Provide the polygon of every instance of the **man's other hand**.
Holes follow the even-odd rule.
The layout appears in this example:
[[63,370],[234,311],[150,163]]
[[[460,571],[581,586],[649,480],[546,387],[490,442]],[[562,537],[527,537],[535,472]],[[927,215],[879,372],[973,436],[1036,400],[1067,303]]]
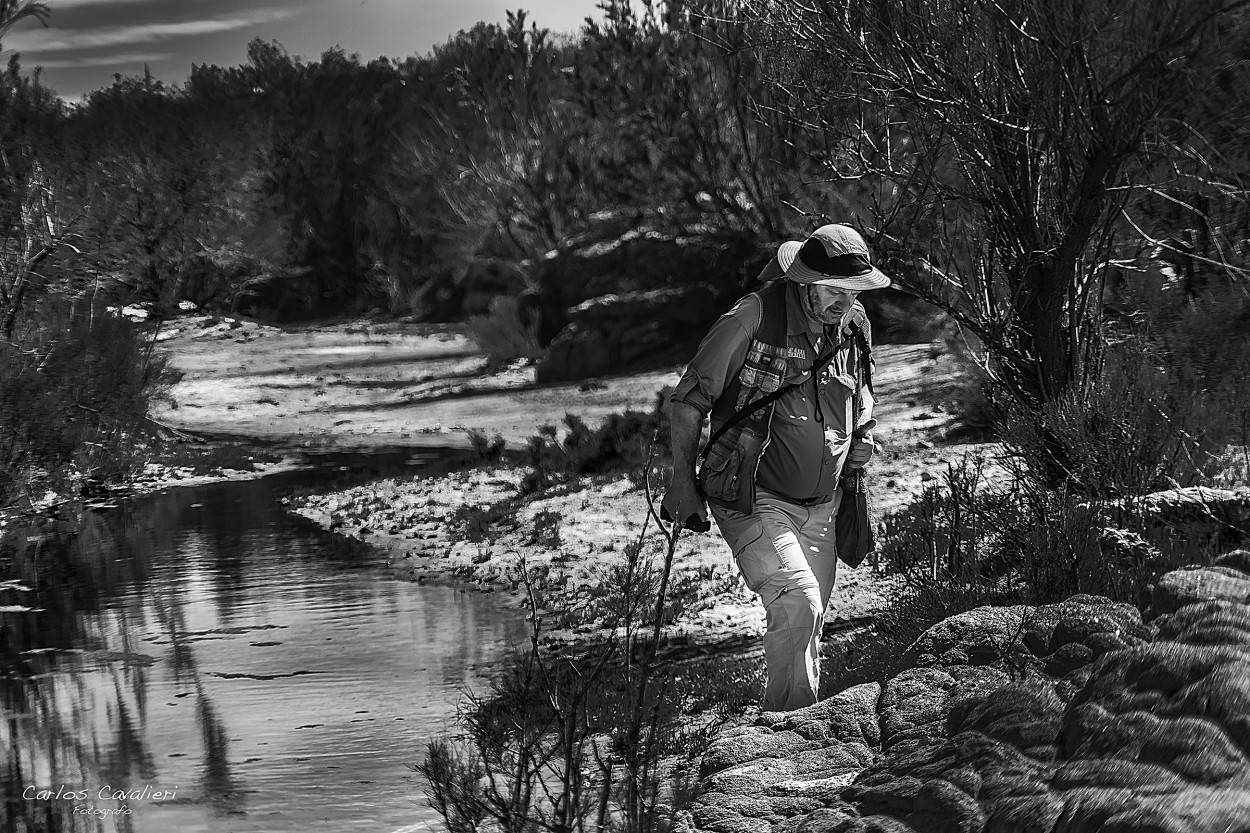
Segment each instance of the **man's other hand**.
[[707,532],[710,528],[706,505],[695,484],[687,480],[679,481],[675,479],[668,490],[662,502],[660,516],[663,521],[671,523],[680,518],[682,528],[698,532]]
[[853,442],[847,458],[847,464],[850,468],[855,469],[864,467],[869,461],[875,451],[875,443],[869,439],[862,439],[856,438]]

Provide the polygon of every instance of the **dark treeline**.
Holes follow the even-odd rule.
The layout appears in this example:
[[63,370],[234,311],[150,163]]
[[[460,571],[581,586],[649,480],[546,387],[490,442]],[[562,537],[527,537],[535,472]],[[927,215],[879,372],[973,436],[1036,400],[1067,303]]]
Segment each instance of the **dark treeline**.
[[[749,53],[727,53],[744,26],[673,11],[670,19],[634,14],[627,3],[612,2],[602,23],[589,23],[577,38],[554,37],[516,12],[504,24],[481,23],[423,57],[365,62],[336,48],[311,61],[291,56],[278,44],[252,41],[242,67],[194,66],[186,84],[172,87],[152,78],[122,78],[69,107],[12,63],[2,92],[9,147],[16,145],[59,199],[47,212],[58,226],[52,243],[73,244],[39,269],[44,284],[99,287],[115,302],[150,302],[167,311],[180,300],[277,317],[379,309],[431,318],[459,317],[466,292],[523,290],[537,258],[610,226],[675,235],[732,233],[760,246],[779,239],[795,214],[780,201],[801,181],[805,165],[794,125],[758,120],[772,109]],[[28,182],[33,173],[15,170],[9,179]]]

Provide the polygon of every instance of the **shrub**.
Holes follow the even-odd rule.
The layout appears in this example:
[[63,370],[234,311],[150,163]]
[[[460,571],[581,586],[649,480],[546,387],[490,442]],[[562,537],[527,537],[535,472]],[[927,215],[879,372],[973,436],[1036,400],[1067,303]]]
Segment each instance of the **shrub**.
[[462,504],[448,516],[448,524],[458,529],[465,540],[472,543],[486,543],[493,542],[501,532],[518,528],[519,524],[516,518],[516,505],[514,501],[506,500],[484,506]]
[[561,514],[548,510],[541,510],[535,514],[530,538],[526,543],[552,549],[559,549],[562,543],[560,527],[562,520]]
[[913,588],[921,588],[934,583],[970,585],[980,583],[990,571],[986,558],[1008,507],[1006,497],[987,488],[984,476],[985,461],[979,457],[965,457],[957,466],[949,465],[944,484],[935,484],[925,489],[918,498],[902,510],[884,518],[881,552],[889,568],[904,577]]
[[468,334],[488,358],[488,367],[498,369],[518,359],[537,360],[543,353],[538,341],[536,327],[523,321],[517,299],[509,296],[498,296],[491,301],[489,312],[485,315],[470,317],[466,323]]
[[655,405],[650,413],[632,411],[608,416],[598,428],[593,430],[578,416],[567,413],[564,419],[565,437],[561,440],[556,426],[548,425],[539,427],[539,433],[530,439],[527,447],[526,462],[531,470],[522,483],[523,493],[539,492],[582,475],[625,471],[635,478],[639,478],[651,457],[662,458],[669,456],[670,433],[667,400],[669,392],[667,388],[658,393]]
[[488,463],[495,462],[501,459],[506,446],[506,442],[502,435],[497,433],[492,437],[488,438],[484,431],[472,427],[466,432],[475,458],[480,463]]
[[[542,619],[535,615],[529,650],[515,654],[496,677],[488,696],[473,699],[461,718],[464,733],[457,742],[445,737],[432,741],[418,770],[427,778],[427,798],[452,832],[464,833],[485,828],[518,831],[561,831],[617,828],[643,832],[670,829],[675,808],[659,803],[669,770],[665,762],[678,755],[698,756],[709,738],[708,728],[683,725],[682,717],[699,699],[703,680],[688,668],[684,673],[661,659],[662,630],[655,617],[664,618],[676,538],[665,535],[667,549],[662,557],[652,558],[643,536],[626,549],[623,558],[604,578],[605,595],[594,601],[607,637],[575,655],[543,649]],[[522,559],[518,567],[536,610],[552,608],[549,583],[543,570],[530,570]],[[679,804],[684,791],[678,789],[670,794]]]
[[0,506],[29,501],[38,492],[48,489],[64,493],[82,488],[87,481],[118,481],[136,472],[143,464],[143,452],[155,429],[145,416],[149,401],[175,380],[162,358],[154,354],[130,323],[107,312],[102,303],[75,303],[51,294],[23,310],[11,343],[0,344]]
[[1107,331],[1111,341],[1099,371],[1082,384],[1075,384],[1054,401],[1038,409],[1014,408],[1005,421],[1004,438],[1031,466],[1040,460],[1053,461],[1059,474],[1048,482],[1096,499],[1136,495],[1170,487],[1205,484],[1222,475],[1238,455],[1228,453],[1230,444],[1244,445],[1250,430],[1250,343],[1243,336],[1250,324],[1250,299],[1243,285],[1229,283],[1194,297],[1183,296],[1180,286],[1161,286],[1149,291],[1140,287],[1123,302],[1125,310]]
[[1109,351],[1103,371],[1090,382],[1074,388],[1032,414],[1015,409],[1007,417],[1004,439],[1024,461],[1035,461],[1046,455],[1058,462],[1064,473],[1063,487],[1094,498],[1118,497],[1207,482],[1220,470],[1222,456],[1232,436],[1233,415],[1219,407],[1208,392],[1192,388],[1160,366],[1140,342],[1130,342]]
[[[1220,525],[1196,520],[1181,529],[1154,516],[1150,501],[1137,497],[1120,500],[1086,499],[1067,490],[1050,488],[1018,458],[1004,483],[988,484],[981,460],[967,458],[957,466],[951,466],[944,482],[926,489],[912,504],[885,519],[881,546],[890,569],[904,577],[908,590],[892,607],[903,612],[881,638],[907,640],[944,616],[984,604],[1016,603],[1041,604],[1059,601],[1079,592],[1100,595],[1141,606],[1149,600],[1154,584],[1162,574],[1189,564],[1204,563],[1231,545]],[[940,614],[929,619],[929,610]]]

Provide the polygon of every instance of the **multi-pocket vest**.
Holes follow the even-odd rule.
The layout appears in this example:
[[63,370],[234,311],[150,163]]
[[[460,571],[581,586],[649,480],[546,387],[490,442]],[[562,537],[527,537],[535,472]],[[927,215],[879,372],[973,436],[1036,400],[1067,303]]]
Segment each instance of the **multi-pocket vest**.
[[[780,280],[755,293],[761,302],[761,315],[759,325],[750,342],[742,369],[726,386],[711,410],[711,425],[714,432],[734,415],[755,401],[777,391],[796,370],[808,370],[811,363],[804,348],[790,347],[787,338],[786,293],[788,281]],[[768,443],[775,404],[771,403],[760,408],[724,433],[707,453],[699,473],[699,484],[707,499],[744,513],[753,512],[755,496],[754,482],[760,459]],[[864,347],[869,347],[869,326],[864,308],[857,300],[852,307],[848,321],[853,334],[862,335]],[[862,351],[857,345],[861,338],[851,338],[841,349],[853,350],[850,367],[861,385],[865,380]]]

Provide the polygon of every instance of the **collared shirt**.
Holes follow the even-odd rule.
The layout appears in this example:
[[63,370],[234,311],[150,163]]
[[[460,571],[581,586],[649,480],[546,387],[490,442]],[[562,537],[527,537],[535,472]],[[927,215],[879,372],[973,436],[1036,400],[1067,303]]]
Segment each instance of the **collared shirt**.
[[[800,383],[776,401],[768,444],[760,460],[755,484],[796,501],[832,496],[851,441],[852,396],[854,381],[848,366],[849,351],[843,348],[812,380],[810,370],[816,360],[851,334],[844,324],[839,335],[832,326],[813,331],[802,308],[798,284],[790,283],[786,292],[787,347],[803,350],[804,359],[790,363],[783,384]],[[747,349],[762,320],[762,304],[756,293],[745,296],[710,328],[670,399],[686,403],[706,414],[744,364]],[[872,393],[864,386],[859,428],[866,435],[874,425]]]

